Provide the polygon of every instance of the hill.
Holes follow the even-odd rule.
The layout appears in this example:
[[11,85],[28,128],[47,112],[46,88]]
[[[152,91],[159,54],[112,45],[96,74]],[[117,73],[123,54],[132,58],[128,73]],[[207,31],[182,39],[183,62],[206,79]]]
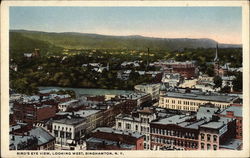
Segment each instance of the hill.
[[[217,45],[215,40],[203,38],[203,39],[177,38],[156,38],[140,36],[137,35],[133,36],[112,36],[106,35],[92,34],[69,32],[60,33],[48,32],[35,31],[19,30],[10,30],[10,48],[13,50],[27,50],[34,47],[37,47],[41,49],[52,50],[50,49],[57,50],[62,48],[71,49],[131,49],[144,50],[149,47],[152,50],[167,50],[171,51],[176,50],[183,48],[213,48]],[[219,47],[241,47],[241,45],[236,45],[220,44]]]

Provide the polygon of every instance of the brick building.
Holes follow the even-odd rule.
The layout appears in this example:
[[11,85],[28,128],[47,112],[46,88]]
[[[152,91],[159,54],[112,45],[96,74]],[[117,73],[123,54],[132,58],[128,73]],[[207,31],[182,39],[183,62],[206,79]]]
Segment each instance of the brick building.
[[117,130],[110,128],[104,127],[100,127],[102,128],[98,128],[93,131],[90,138],[86,140],[87,144],[87,150],[143,150],[143,135],[142,135],[137,132],[129,132],[125,131]]
[[13,108],[13,117],[15,121],[21,122],[25,122],[33,124],[33,123],[48,119],[49,119],[55,116],[57,109],[57,103],[52,101],[47,101],[45,102],[38,102],[34,103],[30,102],[18,102],[14,103]]
[[232,118],[236,119],[236,139],[240,139],[242,140],[243,133],[242,126],[242,104],[232,104],[231,106],[223,111],[219,114],[217,115],[220,116],[226,117],[228,118]]

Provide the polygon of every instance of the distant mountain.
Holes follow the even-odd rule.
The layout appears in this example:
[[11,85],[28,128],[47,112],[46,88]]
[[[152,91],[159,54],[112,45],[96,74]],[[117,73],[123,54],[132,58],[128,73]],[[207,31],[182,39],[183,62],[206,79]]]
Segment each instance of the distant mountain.
[[[62,48],[71,49],[140,49],[144,50],[149,47],[152,50],[171,50],[169,51],[177,50],[183,48],[213,48],[217,45],[215,40],[204,38],[200,39],[180,38],[158,38],[146,37],[138,35],[128,36],[116,36],[93,34],[82,33],[70,32],[59,33],[49,32],[33,31],[21,30],[10,30],[10,49],[15,50],[24,50],[35,47],[48,50],[53,48],[54,50]],[[241,47],[241,45],[224,44],[220,44],[219,47],[227,48],[232,47]]]

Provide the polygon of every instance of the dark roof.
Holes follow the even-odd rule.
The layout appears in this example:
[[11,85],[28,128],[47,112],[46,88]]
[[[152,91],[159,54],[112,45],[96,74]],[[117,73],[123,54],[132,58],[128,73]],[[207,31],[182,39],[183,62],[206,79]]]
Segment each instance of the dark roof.
[[53,121],[55,123],[65,124],[70,125],[77,125],[81,123],[86,121],[86,119],[82,118],[66,118],[62,119]]

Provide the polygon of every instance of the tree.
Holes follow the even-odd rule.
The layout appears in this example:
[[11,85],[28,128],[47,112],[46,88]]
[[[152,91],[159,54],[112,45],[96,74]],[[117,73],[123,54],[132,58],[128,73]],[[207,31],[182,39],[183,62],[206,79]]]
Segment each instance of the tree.
[[222,80],[220,76],[215,76],[214,79],[214,85],[215,83],[214,87],[217,88],[221,87],[222,85]]
[[231,89],[229,86],[226,86],[221,89],[221,93],[230,93]]
[[206,70],[206,74],[211,77],[214,76],[214,69],[213,65],[209,65]]
[[233,85],[233,90],[236,91],[242,91],[242,83],[243,85],[242,81],[243,83],[242,77],[242,73],[240,72],[236,74],[236,78],[234,79],[232,83]]

